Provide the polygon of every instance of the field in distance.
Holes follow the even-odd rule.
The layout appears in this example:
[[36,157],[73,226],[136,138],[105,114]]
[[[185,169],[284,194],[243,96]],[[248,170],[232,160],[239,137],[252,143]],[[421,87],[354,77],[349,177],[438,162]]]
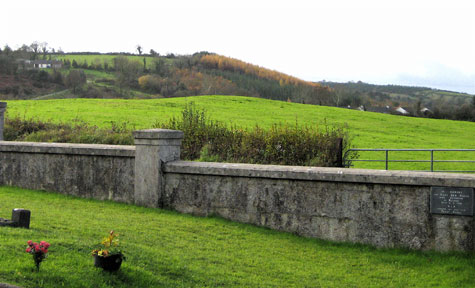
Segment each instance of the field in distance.
[[[79,54],[66,54],[62,55],[60,54],[55,57],[58,60],[68,60],[72,62],[74,60],[80,65],[86,63],[89,65],[93,64],[98,63],[102,65],[106,62],[111,68],[114,63],[113,59],[121,55],[119,55],[111,54],[112,55],[104,54],[83,55]],[[142,64],[145,58],[146,64],[147,69],[153,69],[155,64],[153,61],[155,57],[148,56],[130,55],[122,55],[123,56],[130,60],[138,62]],[[172,63],[172,60],[168,59],[164,59],[168,64]]]
[[[109,100],[97,99],[70,99],[35,101],[8,101],[8,117],[20,116],[28,118],[35,117],[41,120],[50,120],[54,122],[71,122],[77,119],[101,127],[110,127],[111,122],[121,123],[126,122],[135,129],[151,128],[157,121],[164,121],[174,116],[178,116],[188,102],[194,102],[197,107],[207,111],[211,119],[240,127],[251,128],[257,124],[266,129],[277,123],[286,123],[290,125],[318,125],[325,122],[331,125],[346,125],[353,139],[353,148],[422,148],[475,149],[475,123],[471,122],[431,119],[400,116],[330,107],[291,103],[248,97],[214,95],[178,98],[135,100],[113,99]],[[474,158],[472,154],[449,153],[437,156],[438,160],[446,159],[469,160]],[[428,152],[396,155],[397,159],[423,158],[430,159]],[[384,169],[384,163],[357,163],[356,167]],[[378,155],[363,154],[359,157],[366,159],[383,158],[383,153]],[[412,164],[411,168],[424,170],[429,168],[429,164],[422,164],[416,167]],[[393,163],[391,169],[410,169],[401,164]],[[464,169],[475,170],[474,164]]]

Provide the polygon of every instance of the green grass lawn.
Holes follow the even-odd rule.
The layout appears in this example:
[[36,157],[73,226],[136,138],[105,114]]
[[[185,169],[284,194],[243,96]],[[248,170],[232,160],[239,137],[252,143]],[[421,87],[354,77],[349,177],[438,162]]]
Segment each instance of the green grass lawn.
[[[249,97],[229,96],[196,96],[192,97],[145,100],[129,100],[115,99],[111,100],[93,99],[68,99],[41,101],[8,101],[8,116],[35,117],[44,120],[51,120],[55,122],[69,122],[79,119],[101,127],[110,127],[111,122],[123,123],[127,122],[129,126],[136,129],[149,128],[158,120],[163,122],[173,116],[178,116],[186,104],[193,101],[198,107],[206,110],[212,119],[239,126],[251,128],[257,124],[267,128],[276,123],[316,125],[326,122],[332,125],[347,125],[353,138],[353,147],[358,148],[424,148],[475,149],[475,123],[471,122],[419,118],[399,116],[330,107],[290,103]],[[474,160],[475,156],[471,154],[449,153],[437,153],[436,159]],[[404,164],[392,163],[389,169],[416,169],[425,170],[430,168],[429,164]],[[416,157],[427,160],[431,158],[429,153],[420,153],[404,154],[393,152],[394,159],[410,159]],[[384,169],[384,163],[356,163],[355,167]],[[382,159],[385,153],[361,153],[361,159]],[[457,169],[475,170],[475,164],[458,165]],[[445,164],[436,164],[436,169],[454,168]]]
[[98,79],[115,79],[115,73],[113,72],[108,72],[93,70],[83,69],[79,69],[83,71],[84,71],[85,74],[90,81],[94,81]]
[[[83,199],[51,193],[0,186],[0,218],[11,218],[11,209],[19,206],[32,211],[30,229],[0,227],[0,281],[27,287],[357,287],[475,287],[475,260],[473,253],[449,253],[421,252],[393,249],[377,249],[362,245],[342,244],[300,237],[250,225],[234,223],[218,218],[201,218],[158,209],[145,208],[122,204]],[[114,275],[93,267],[93,259],[90,252],[112,228],[120,235],[121,245],[127,258],[120,270]],[[27,240],[50,242],[49,256],[41,265],[40,273],[36,272],[30,255],[25,252]]]

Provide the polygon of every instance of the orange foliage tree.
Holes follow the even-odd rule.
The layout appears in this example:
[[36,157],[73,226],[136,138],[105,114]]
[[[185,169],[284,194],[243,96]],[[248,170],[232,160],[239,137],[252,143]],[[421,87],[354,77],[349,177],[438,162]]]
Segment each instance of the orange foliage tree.
[[200,62],[204,67],[211,69],[216,69],[229,71],[242,73],[255,76],[261,78],[277,81],[281,86],[288,85],[299,85],[320,88],[329,89],[326,87],[322,87],[320,84],[312,82],[302,80],[292,76],[273,70],[268,69],[232,58],[219,55],[215,54],[209,54],[201,57]]

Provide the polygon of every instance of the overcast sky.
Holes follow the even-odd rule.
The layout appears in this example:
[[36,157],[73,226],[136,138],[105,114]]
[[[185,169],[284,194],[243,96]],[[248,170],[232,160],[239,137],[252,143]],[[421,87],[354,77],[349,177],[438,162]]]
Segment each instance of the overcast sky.
[[0,46],[7,44],[14,48],[37,41],[46,42],[57,50],[60,46],[64,51],[133,52],[138,43],[148,52],[151,48],[160,53],[191,54],[198,51],[213,52],[286,73],[310,81],[361,81],[379,84],[396,84],[433,87],[475,94],[475,0],[458,0],[434,1],[417,0],[343,1],[333,0],[319,1],[281,0],[264,1],[230,0],[213,1],[209,0],[189,1],[180,0],[158,1],[105,1],[101,0],[61,1],[28,1],[17,0],[1,2],[0,33]]

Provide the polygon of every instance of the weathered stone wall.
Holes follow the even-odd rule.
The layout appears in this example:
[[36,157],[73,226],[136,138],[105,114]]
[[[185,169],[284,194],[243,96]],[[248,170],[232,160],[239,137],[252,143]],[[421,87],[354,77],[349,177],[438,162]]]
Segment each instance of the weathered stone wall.
[[120,202],[134,203],[134,180],[135,146],[127,146],[94,145],[76,144],[38,143],[14,142],[0,141],[0,185],[8,185],[31,189],[36,189],[59,192],[65,194],[104,200],[108,199]]
[[190,213],[203,216],[214,214],[234,221],[250,223],[305,236],[337,241],[344,241],[370,244],[381,247],[407,247],[415,249],[454,250],[474,250],[473,236],[475,229],[473,217],[438,215],[430,214],[429,208],[430,186],[475,187],[475,177],[471,175],[426,173],[328,168],[318,168],[260,165],[208,163],[176,161],[165,164],[165,185],[164,206],[185,213]]
[[327,168],[195,162],[179,161],[182,132],[173,130],[153,129],[134,132],[137,146],[125,146],[8,142],[0,141],[0,185],[8,185],[34,189],[39,189],[98,199],[107,199],[151,207],[161,207],[202,216],[217,215],[235,221],[254,224],[305,236],[337,241],[344,241],[370,244],[380,247],[406,247],[425,250],[431,249],[443,251],[453,250],[474,251],[475,217],[430,214],[430,187],[475,187],[475,175]]

